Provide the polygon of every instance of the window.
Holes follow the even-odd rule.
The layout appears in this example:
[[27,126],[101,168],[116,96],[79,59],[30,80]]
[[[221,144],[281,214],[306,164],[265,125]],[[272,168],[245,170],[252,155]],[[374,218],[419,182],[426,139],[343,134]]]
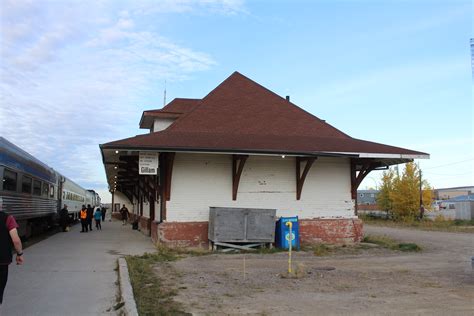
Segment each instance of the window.
[[8,191],[16,191],[17,187],[17,173],[7,169],[4,169],[3,182],[3,190]]
[[50,188],[50,197],[53,198],[54,196],[55,190],[53,185],[51,185]]
[[371,198],[374,198],[375,196],[374,192],[373,194],[372,192],[370,195]]
[[41,194],[41,181],[37,180],[33,180],[33,195],[35,195],[40,196]]
[[455,205],[453,204],[449,204],[449,209],[455,209]]
[[23,175],[22,180],[22,191],[20,192],[30,194],[32,193],[32,178],[27,176]]
[[42,190],[43,194],[41,194],[45,197],[48,197],[49,191],[49,185],[47,183],[43,183],[43,192]]

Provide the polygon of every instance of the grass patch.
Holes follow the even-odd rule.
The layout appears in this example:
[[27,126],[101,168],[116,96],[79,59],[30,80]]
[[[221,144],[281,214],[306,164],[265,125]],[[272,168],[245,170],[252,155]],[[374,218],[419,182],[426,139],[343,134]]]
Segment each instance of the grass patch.
[[331,249],[328,245],[324,244],[317,244],[312,247],[312,250],[315,256],[326,256],[330,254],[331,250]]
[[381,226],[387,227],[406,228],[413,228],[422,230],[433,231],[460,232],[470,233],[474,233],[474,220],[447,220],[439,219],[431,220],[427,219],[419,220],[410,220],[406,219],[402,221],[396,221],[392,219],[387,219],[374,217],[369,215],[359,215],[359,217],[365,224]]
[[178,259],[178,254],[173,250],[165,248],[161,248],[155,253],[147,253],[141,256],[127,256],[126,260],[128,264],[128,268],[139,315],[190,315],[183,311],[183,306],[172,299],[177,293],[175,289],[164,287],[160,279],[153,270],[154,265],[164,262],[174,261]]
[[[271,254],[283,252],[287,252],[289,250],[275,247],[270,248],[266,247],[261,247],[263,248],[258,248],[254,251],[250,251],[246,253],[266,254]],[[296,251],[295,249],[292,251]]]
[[371,250],[375,250],[380,247],[372,243],[368,243],[340,244],[330,244],[318,243],[316,244],[308,244],[303,246],[301,250],[308,252],[312,252],[315,256],[322,257],[326,256],[343,255],[357,255],[364,251]]
[[368,243],[376,244],[380,246],[381,247],[393,250],[396,250],[408,252],[417,252],[422,250],[422,248],[416,244],[414,243],[399,243],[393,239],[386,236],[385,236],[368,235],[364,237],[363,242]]
[[422,250],[421,247],[414,243],[399,243],[398,246],[398,250],[402,251],[411,252],[417,252]]

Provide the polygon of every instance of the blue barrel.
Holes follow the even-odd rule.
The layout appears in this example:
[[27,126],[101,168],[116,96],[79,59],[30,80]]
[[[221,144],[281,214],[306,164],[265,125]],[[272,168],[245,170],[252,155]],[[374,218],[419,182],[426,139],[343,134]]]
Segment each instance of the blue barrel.
[[298,217],[296,216],[294,217],[280,217],[276,224],[276,235],[275,233],[276,245],[277,247],[283,249],[289,249],[289,242],[290,238],[289,233],[289,227],[285,224],[288,222],[292,222],[292,234],[291,238],[292,242],[292,248],[300,250],[299,228]]

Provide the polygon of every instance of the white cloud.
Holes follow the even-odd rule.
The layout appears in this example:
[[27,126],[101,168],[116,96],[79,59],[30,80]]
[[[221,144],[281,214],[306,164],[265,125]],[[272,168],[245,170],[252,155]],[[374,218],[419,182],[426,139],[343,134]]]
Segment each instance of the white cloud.
[[230,15],[247,12],[245,8],[243,0],[167,0],[155,1],[139,0],[134,2],[134,12],[140,14],[172,13],[182,13],[195,12],[199,13],[203,11],[213,13]]
[[92,2],[88,3],[75,2],[3,1],[1,10],[0,111],[0,134],[79,183],[90,188],[107,188],[98,144],[116,139],[130,136],[130,131],[136,130],[140,113],[136,101],[146,93],[155,89],[156,83],[165,79],[169,81],[186,79],[192,73],[208,69],[216,64],[215,60],[206,53],[181,45],[137,23],[141,18],[140,14],[153,14],[143,9],[154,5],[155,14],[183,10],[207,10],[216,14],[218,7],[224,13],[238,12],[239,1],[185,1],[139,2],[130,4],[125,8],[113,1]]

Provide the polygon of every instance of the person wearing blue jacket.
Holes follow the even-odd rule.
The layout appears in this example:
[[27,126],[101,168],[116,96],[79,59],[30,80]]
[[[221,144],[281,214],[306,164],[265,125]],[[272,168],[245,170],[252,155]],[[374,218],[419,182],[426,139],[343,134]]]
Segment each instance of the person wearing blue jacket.
[[97,230],[101,230],[101,223],[102,213],[100,207],[99,207],[95,210],[94,217],[95,221]]

